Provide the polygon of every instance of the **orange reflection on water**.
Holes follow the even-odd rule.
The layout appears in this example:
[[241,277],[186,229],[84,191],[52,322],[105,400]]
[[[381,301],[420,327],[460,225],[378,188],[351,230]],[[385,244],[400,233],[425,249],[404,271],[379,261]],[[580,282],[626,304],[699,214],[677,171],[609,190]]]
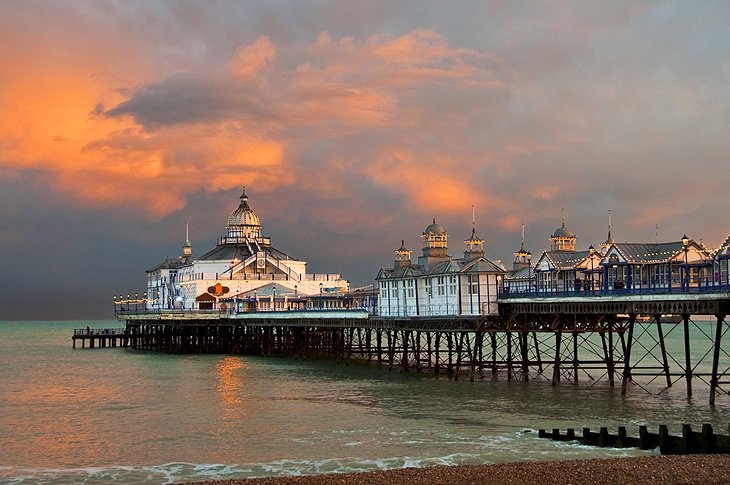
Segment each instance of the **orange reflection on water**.
[[243,385],[242,373],[239,371],[245,366],[240,358],[228,356],[223,358],[216,366],[218,381],[217,391],[219,396],[220,401],[226,408],[227,414],[232,413],[239,414],[241,401],[241,392]]

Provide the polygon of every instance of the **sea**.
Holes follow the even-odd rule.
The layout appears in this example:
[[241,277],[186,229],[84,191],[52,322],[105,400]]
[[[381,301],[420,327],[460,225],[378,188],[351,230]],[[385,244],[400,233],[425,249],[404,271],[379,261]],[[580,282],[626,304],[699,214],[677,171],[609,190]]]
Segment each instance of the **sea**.
[[693,397],[688,399],[682,381],[660,393],[633,385],[625,396],[602,380],[552,386],[547,379],[508,382],[502,379],[451,380],[424,373],[392,371],[365,363],[339,364],[329,359],[218,355],[172,355],[118,348],[72,349],[73,328],[120,327],[119,322],[51,321],[43,322],[0,322],[0,484],[102,484],[169,483],[205,480],[382,470],[393,468],[655,455],[657,450],[595,448],[538,438],[537,429],[593,428],[626,426],[630,435],[638,435],[638,426],[646,425],[655,432],[660,423],[669,425],[670,433],[678,434],[684,422],[699,430],[704,422],[726,434],[730,420],[730,397],[720,394],[714,407],[708,405],[709,387],[697,380]]

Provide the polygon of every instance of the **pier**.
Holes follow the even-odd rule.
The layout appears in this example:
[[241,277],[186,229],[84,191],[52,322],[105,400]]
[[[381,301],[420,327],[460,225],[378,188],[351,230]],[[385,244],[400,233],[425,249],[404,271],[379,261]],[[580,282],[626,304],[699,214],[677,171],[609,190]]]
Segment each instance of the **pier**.
[[88,348],[124,347],[128,347],[129,340],[126,328],[87,328],[83,329],[74,329],[74,333],[72,337],[72,347],[75,349],[77,345],[77,341],[81,341],[81,348],[86,348],[88,343]]
[[[699,387],[709,394],[709,403],[713,406],[717,395],[727,395],[730,382],[730,355],[722,342],[727,342],[729,297],[725,290],[698,294],[628,294],[539,298],[513,295],[499,299],[499,312],[495,315],[381,317],[361,308],[321,309],[243,312],[208,310],[184,311],[151,311],[122,307],[118,308],[117,317],[126,322],[126,337],[131,348],[177,353],[203,352],[266,355],[290,355],[298,358],[329,357],[343,363],[356,359],[403,372],[429,372],[457,379],[544,380],[554,385],[603,384],[620,388],[623,395],[636,390],[656,395],[680,384],[688,396],[693,396]],[[668,348],[667,338],[682,339],[680,348]]]

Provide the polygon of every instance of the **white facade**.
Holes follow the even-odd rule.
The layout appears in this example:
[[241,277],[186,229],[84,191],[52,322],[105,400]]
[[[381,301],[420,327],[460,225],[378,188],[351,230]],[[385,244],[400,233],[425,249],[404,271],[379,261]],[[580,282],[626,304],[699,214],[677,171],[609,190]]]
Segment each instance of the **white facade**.
[[382,269],[376,279],[379,288],[378,314],[385,317],[419,317],[473,315],[494,315],[498,313],[497,298],[502,286],[504,270],[484,257],[483,241],[476,236],[473,229],[470,239],[465,240],[466,250],[462,259],[455,259],[448,255],[447,234],[434,220],[423,233],[423,255],[419,257],[419,264],[411,264],[410,253],[403,245],[397,250],[394,268]]
[[[216,247],[198,258],[183,255],[179,260],[169,260],[148,271],[147,308],[151,310],[177,308],[189,310],[196,309],[220,309],[223,301],[276,283],[280,293],[288,293],[298,296],[323,296],[347,293],[349,283],[338,274],[307,274],[305,261],[295,259],[273,247],[269,238],[261,235],[262,227],[258,217],[248,205],[248,199],[244,190],[239,207],[229,217],[226,236],[219,239]],[[190,249],[189,243],[185,243],[186,252]]]

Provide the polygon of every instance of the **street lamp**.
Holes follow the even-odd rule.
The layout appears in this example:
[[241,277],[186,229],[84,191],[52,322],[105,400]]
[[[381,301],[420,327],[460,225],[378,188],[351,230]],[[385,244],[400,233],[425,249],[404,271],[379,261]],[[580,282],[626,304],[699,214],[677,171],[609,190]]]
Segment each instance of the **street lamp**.
[[322,301],[323,295],[323,285],[320,281],[319,285],[320,293],[320,309],[324,308],[323,307],[323,299]]
[[684,262],[685,282],[686,290],[689,291],[689,278],[688,255],[688,251],[689,239],[685,234],[682,238],[682,243],[684,254]]
[[593,256],[595,252],[595,249],[593,245],[590,245],[589,250],[590,257],[591,261],[591,272],[590,276],[591,280],[591,293],[593,293],[594,287],[594,261]]
[[528,270],[528,293],[532,291],[531,282],[531,263],[532,255],[529,251],[527,254]]
[[346,293],[345,302],[346,308],[349,308],[350,304],[349,303],[349,298],[350,284],[349,280],[346,280]]

